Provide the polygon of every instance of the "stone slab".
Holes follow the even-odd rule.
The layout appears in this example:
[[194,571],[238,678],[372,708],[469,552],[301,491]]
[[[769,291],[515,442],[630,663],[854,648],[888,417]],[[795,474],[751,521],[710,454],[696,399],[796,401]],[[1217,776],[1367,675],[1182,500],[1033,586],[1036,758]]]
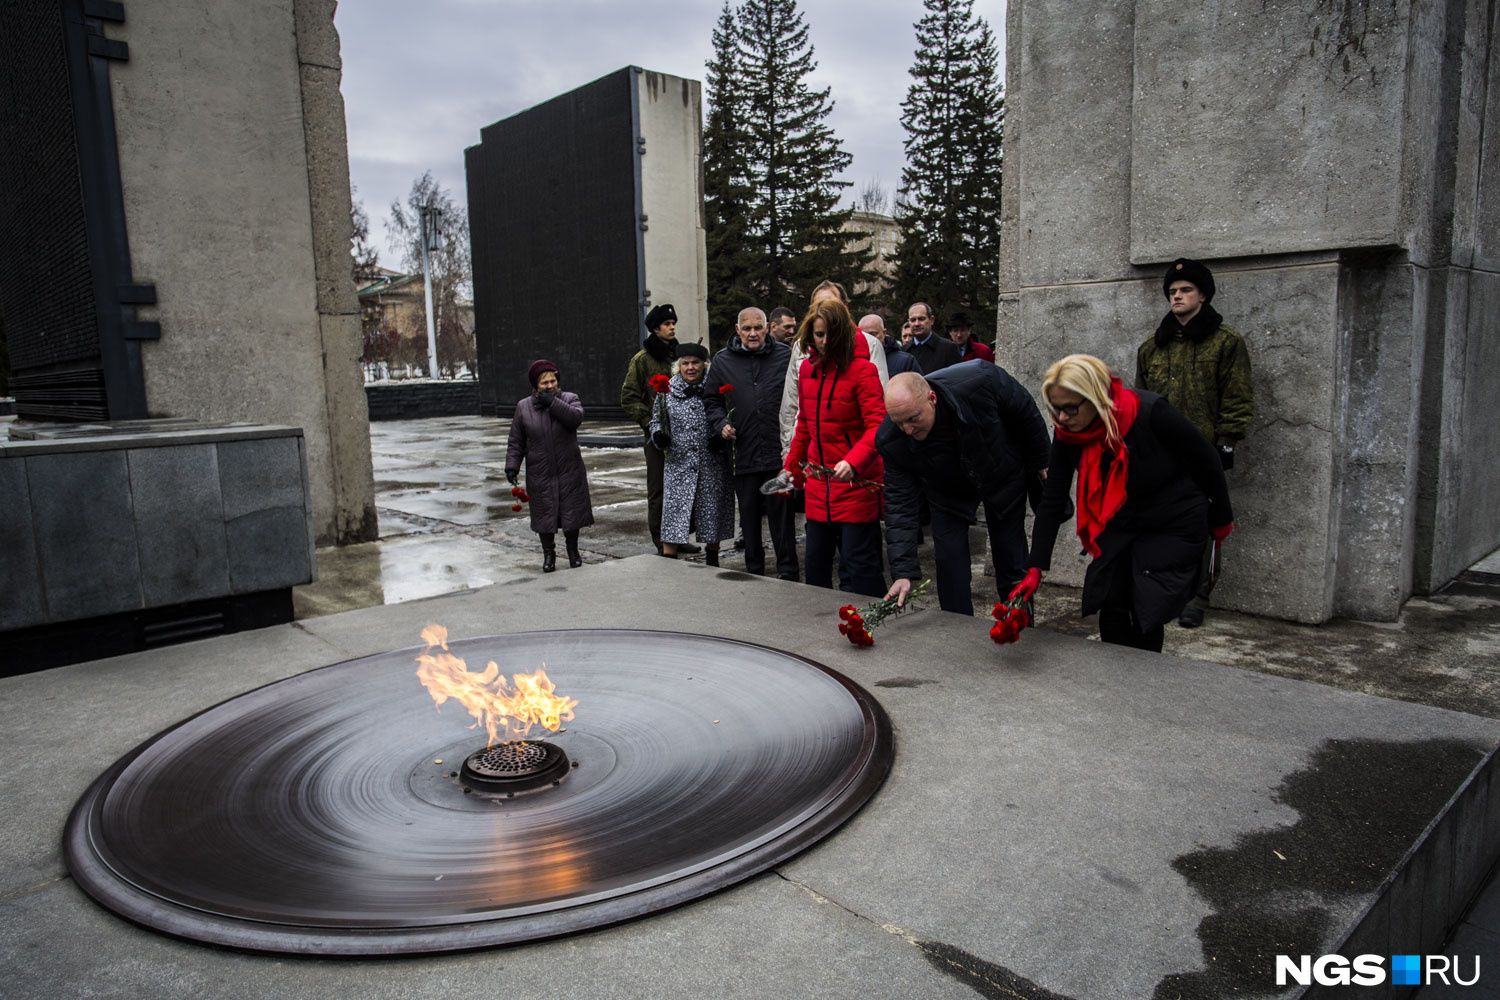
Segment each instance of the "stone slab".
[[[547,996],[999,996],[1142,999],[1162,988],[1192,996],[1278,991],[1256,976],[1252,950],[1320,953],[1345,937],[1375,901],[1382,881],[1479,761],[1500,742],[1500,722],[1039,631],[1004,649],[989,643],[983,621],[924,609],[885,625],[872,649],[856,650],[835,632],[839,594],[648,555],[426,600],[360,610],[115,660],[0,680],[0,733],[18,773],[0,776],[0,807],[14,817],[0,871],[0,953],[14,996],[75,996],[104,983],[117,992],[189,991],[207,997],[314,993],[335,973],[341,990],[376,996],[470,996],[476,983]],[[100,912],[57,874],[57,840],[67,809],[91,778],[137,740],[234,692],[306,667],[414,644],[427,621],[442,622],[457,637],[551,628],[642,627],[704,632],[776,646],[820,661],[862,683],[888,710],[897,734],[895,768],[877,796],[842,830],[768,875],[666,914],[550,943],[421,960],[328,963],[241,955],[169,941]],[[564,692],[566,667],[548,664]]]
[[26,461],[48,621],[61,621],[131,610],[142,606],[138,550],[132,516],[129,475],[125,451],[39,456]]
[[128,452],[133,512],[139,546],[141,585],[146,606],[155,607],[230,594],[228,557],[216,447],[211,443],[167,449],[157,448],[135,449]]
[[0,510],[7,512],[0,519],[0,553],[4,553],[4,569],[0,573],[0,629],[24,627],[43,620],[42,591],[38,584],[38,561],[29,490],[24,461],[0,458]]
[[1407,5],[1272,5],[1255,11],[1172,0],[1143,0],[1134,6],[1134,51],[1128,149],[1115,154],[1130,164],[1130,257],[1137,263],[1169,261],[1178,256],[1215,258],[1397,243],[1402,235],[1403,147],[1390,138],[1422,123],[1404,119],[1410,36]]

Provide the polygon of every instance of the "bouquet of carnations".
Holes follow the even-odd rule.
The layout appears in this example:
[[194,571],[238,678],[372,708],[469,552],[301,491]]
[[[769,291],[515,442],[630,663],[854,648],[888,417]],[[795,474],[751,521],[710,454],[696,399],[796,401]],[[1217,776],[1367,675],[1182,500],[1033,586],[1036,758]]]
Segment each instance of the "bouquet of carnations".
[[915,601],[930,595],[930,580],[923,580],[908,592],[903,605],[896,596],[885,598],[861,610],[852,605],[843,606],[839,611],[840,622],[839,631],[856,647],[866,647],[875,644],[869,630],[877,627],[887,618],[901,613]]
[[670,436],[670,425],[668,413],[666,407],[666,396],[670,390],[670,377],[664,374],[657,374],[650,377],[649,386],[657,395],[656,410],[661,432]]
[[997,602],[992,609],[992,616],[997,622],[990,628],[990,636],[996,644],[1007,644],[1017,642],[1022,631],[1031,623],[1030,600],[1025,598],[1014,598],[1007,601]]
[[512,487],[510,492],[516,502],[512,504],[511,508],[513,512],[518,512],[522,510],[522,504],[529,502],[530,498],[526,491],[520,485]]

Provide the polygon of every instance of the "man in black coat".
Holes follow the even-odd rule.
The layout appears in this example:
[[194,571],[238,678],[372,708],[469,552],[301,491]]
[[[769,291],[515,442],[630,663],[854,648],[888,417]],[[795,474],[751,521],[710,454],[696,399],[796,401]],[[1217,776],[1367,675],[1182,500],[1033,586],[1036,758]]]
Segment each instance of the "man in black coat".
[[930,506],[939,602],[943,610],[972,615],[969,532],[982,502],[993,554],[996,581],[1002,595],[1025,576],[1027,552],[1023,509],[1028,496],[1037,496],[1050,447],[1046,425],[1030,394],[1013,378],[996,364],[973,361],[944,368],[925,377],[910,373],[892,376],[886,391],[887,415],[877,433],[876,445],[884,461],[888,559],[895,582],[886,596],[904,597],[922,573],[917,555],[920,498]]
[[799,566],[795,544],[795,511],[790,497],[761,495],[760,486],[778,473],[781,467],[779,416],[783,385],[791,354],[787,345],[768,337],[765,312],[752,306],[739,312],[736,330],[727,348],[717,353],[704,382],[704,407],[711,435],[718,435],[733,452],[734,486],[738,502],[747,571],[761,576],[765,571],[765,554],[761,533],[761,514],[767,516],[779,579],[798,580]]
[[913,341],[906,349],[914,358],[923,374],[928,375],[962,361],[962,349],[946,337],[934,335],[935,317],[930,306],[922,301],[911,304],[907,314]]

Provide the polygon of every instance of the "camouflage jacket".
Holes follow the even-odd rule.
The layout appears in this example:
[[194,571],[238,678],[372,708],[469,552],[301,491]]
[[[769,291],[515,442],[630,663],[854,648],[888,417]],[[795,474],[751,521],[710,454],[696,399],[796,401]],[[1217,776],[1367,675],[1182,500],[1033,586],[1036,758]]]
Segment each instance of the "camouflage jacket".
[[643,342],[643,348],[632,357],[621,387],[621,405],[628,418],[639,424],[644,431],[648,428],[656,405],[656,394],[650,386],[651,377],[660,373],[669,377],[673,374],[673,366],[676,349],[675,342],[664,341],[649,333]]
[[1250,362],[1244,341],[1238,333],[1222,323],[1222,317],[1206,304],[1185,328],[1169,312],[1158,329],[1138,350],[1134,387],[1161,394],[1214,444],[1233,446],[1246,435],[1254,409]]

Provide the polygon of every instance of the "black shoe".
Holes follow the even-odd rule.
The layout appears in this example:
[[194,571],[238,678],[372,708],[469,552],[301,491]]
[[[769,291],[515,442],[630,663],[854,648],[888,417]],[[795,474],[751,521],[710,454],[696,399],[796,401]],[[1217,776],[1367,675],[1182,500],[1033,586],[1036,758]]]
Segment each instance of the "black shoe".
[[734,539],[731,548],[738,550],[744,550],[744,536],[741,535]]
[[798,574],[778,574],[778,579],[791,582],[798,582]]
[[679,555],[691,555],[700,553],[702,551],[701,547],[695,544],[686,542],[678,544],[677,548]]
[[1190,629],[1200,627],[1204,619],[1204,614],[1202,609],[1189,605],[1182,610],[1178,619],[1179,627]]
[[716,548],[707,551],[705,558],[705,565],[712,567],[719,568],[719,552]]
[[570,568],[579,568],[583,563],[581,556],[577,549],[572,549],[567,552],[568,560],[568,564]]
[[545,573],[550,573],[556,571],[556,553],[555,548],[544,549],[544,556],[542,570]]

